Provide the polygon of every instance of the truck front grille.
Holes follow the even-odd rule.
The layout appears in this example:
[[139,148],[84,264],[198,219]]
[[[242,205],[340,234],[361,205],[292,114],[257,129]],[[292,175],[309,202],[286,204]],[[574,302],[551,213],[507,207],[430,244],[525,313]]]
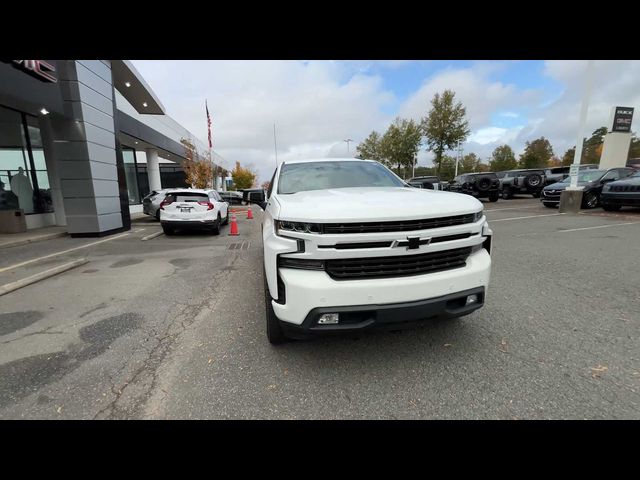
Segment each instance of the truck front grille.
[[328,223],[323,225],[323,233],[328,234],[372,233],[379,232],[393,232],[412,231],[461,225],[475,222],[478,218],[473,214],[452,216],[429,219],[380,222],[352,223]]
[[471,252],[471,246],[443,251],[421,254],[400,256],[327,260],[325,266],[326,271],[333,279],[340,280],[372,278],[397,277],[424,274],[464,267],[467,259]]

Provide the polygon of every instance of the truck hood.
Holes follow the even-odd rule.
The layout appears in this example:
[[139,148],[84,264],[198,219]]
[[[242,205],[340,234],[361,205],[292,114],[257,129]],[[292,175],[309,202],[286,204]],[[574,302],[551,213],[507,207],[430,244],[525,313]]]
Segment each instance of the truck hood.
[[303,191],[292,194],[277,194],[277,200],[280,205],[279,219],[283,220],[319,223],[328,222],[353,222],[410,220],[459,215],[477,212],[483,208],[481,202],[471,196],[457,193],[407,187],[355,187],[309,191]]

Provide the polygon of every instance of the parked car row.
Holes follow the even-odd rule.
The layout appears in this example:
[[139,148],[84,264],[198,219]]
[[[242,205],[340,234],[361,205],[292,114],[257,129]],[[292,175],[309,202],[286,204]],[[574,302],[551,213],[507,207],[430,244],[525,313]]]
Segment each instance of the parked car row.
[[[606,192],[609,196],[617,194],[619,185],[616,185],[616,192],[611,192],[611,186],[619,181],[637,173],[637,170],[629,167],[622,167],[605,170],[597,169],[587,169],[578,173],[578,186],[583,187],[583,195],[581,208],[589,209],[595,208],[601,204],[601,197],[605,187],[608,187]],[[570,176],[561,181],[544,187],[542,194],[541,200],[545,207],[552,208],[559,206],[561,193],[570,185]],[[617,199],[621,200],[624,198],[613,196],[613,200]],[[620,193],[626,193],[626,190],[620,190]],[[607,205],[614,205],[610,201]],[[616,203],[621,207],[622,203]],[[627,186],[623,183],[621,187]]]
[[[411,187],[444,190],[466,194],[478,198],[486,198],[493,203],[500,198],[510,199],[517,195],[530,195],[541,200],[544,206],[551,208],[559,206],[561,193],[570,185],[569,166],[538,169],[519,169],[500,172],[482,172],[466,173],[455,177],[450,183],[441,181],[437,176],[414,177],[407,182]],[[598,168],[598,164],[585,164],[579,166],[578,186],[583,187],[582,207],[587,209],[601,206],[606,210],[618,210],[623,206],[640,206],[640,170],[632,167],[619,167],[606,170]]]

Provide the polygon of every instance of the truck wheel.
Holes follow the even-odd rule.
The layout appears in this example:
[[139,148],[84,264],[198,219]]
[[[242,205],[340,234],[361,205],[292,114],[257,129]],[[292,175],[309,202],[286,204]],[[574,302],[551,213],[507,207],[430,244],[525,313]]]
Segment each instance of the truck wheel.
[[603,204],[602,207],[605,211],[618,211],[621,209],[621,205],[615,205],[607,204]]
[[533,198],[540,198],[541,194],[541,192],[539,191],[535,192],[532,193]]
[[288,340],[283,332],[278,319],[275,313],[271,302],[272,300],[266,279],[266,272],[263,268],[264,281],[265,303],[266,310],[267,336],[269,342],[275,345],[284,343]]
[[497,202],[499,198],[499,193],[497,192],[495,193],[491,193],[489,196],[489,201],[492,202]]
[[513,194],[510,188],[506,187],[508,188],[504,188],[502,192],[502,198],[505,199],[511,199],[513,198]]

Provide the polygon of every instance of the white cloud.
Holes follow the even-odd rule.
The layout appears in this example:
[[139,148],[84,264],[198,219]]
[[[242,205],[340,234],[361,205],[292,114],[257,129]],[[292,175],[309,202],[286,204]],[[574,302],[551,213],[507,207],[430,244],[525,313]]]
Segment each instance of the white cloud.
[[541,96],[541,92],[533,90],[519,90],[514,84],[507,84],[493,80],[489,77],[504,68],[504,64],[496,64],[492,62],[485,63],[477,63],[467,68],[448,68],[439,72],[427,79],[423,85],[402,104],[399,110],[400,115],[418,120],[426,115],[431,107],[431,101],[435,93],[450,89],[456,93],[456,99],[462,102],[465,107],[470,126],[472,130],[489,127],[491,116],[495,111],[516,106],[522,107],[531,105]]
[[252,61],[134,61],[136,66],[165,105],[170,115],[201,139],[207,139],[204,103],[206,97],[212,117],[214,149],[226,159],[229,167],[236,161],[254,164],[261,180],[270,178],[275,161],[273,125],[276,124],[278,159],[283,160],[308,156],[322,157],[334,153],[344,139],[351,138],[356,141],[350,145],[352,150],[373,129],[384,130],[392,118],[382,110],[395,101],[394,93],[384,90],[380,76],[361,74],[342,62]]

